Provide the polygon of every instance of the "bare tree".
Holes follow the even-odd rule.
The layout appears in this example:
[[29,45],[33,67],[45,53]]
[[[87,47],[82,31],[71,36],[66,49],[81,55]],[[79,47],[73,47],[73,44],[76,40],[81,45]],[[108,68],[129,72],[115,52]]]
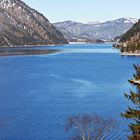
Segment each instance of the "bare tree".
[[87,115],[83,115],[81,116],[73,116],[68,118],[67,121],[65,128],[66,132],[67,131],[71,129],[78,134],[71,140],[99,140],[104,139],[105,135],[109,133],[111,129],[115,127],[115,121],[112,119],[111,118],[105,119],[101,117],[97,116],[92,116],[94,117]]

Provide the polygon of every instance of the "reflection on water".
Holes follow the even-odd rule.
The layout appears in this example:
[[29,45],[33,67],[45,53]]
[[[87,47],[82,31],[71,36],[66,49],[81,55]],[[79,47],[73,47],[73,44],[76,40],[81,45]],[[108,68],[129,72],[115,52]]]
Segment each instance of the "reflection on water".
[[87,54],[92,53],[96,54],[99,53],[119,53],[119,51],[115,49],[115,50],[109,47],[101,46],[103,47],[99,46],[101,47],[91,44],[90,46],[82,47],[80,48],[75,46],[67,47],[68,46],[52,47],[52,46],[50,47],[46,46],[48,47],[43,46],[35,47],[28,48],[28,47],[23,48],[25,47],[7,48],[0,48],[0,56],[10,56],[27,55],[36,55],[53,54],[58,52],[69,53],[89,53]]
[[34,49],[0,49],[0,56],[10,56],[25,55],[34,55],[49,54],[59,52],[58,50],[48,50]]

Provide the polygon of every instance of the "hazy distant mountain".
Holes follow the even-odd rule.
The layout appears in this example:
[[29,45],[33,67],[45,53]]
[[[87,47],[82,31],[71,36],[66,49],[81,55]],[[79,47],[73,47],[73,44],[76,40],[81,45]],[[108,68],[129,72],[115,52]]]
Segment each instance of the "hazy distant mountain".
[[86,24],[94,25],[99,24],[101,23],[97,21],[96,21],[91,21]]
[[5,46],[25,45],[39,45],[56,44],[60,44],[67,43],[67,42],[62,33],[57,30],[56,29],[52,24],[50,24],[48,20],[41,14],[35,10],[28,7],[25,3],[20,0],[0,0],[0,46]]
[[54,23],[54,26],[63,33],[66,38],[69,39],[75,38],[82,39],[97,39],[108,40],[112,40],[117,36],[119,36],[123,34],[133,26],[133,24],[137,22],[138,20],[139,19],[131,18],[122,18],[114,20],[103,22],[104,23],[96,22],[90,22],[86,24],[82,23],[80,23],[68,20],[68,21]]

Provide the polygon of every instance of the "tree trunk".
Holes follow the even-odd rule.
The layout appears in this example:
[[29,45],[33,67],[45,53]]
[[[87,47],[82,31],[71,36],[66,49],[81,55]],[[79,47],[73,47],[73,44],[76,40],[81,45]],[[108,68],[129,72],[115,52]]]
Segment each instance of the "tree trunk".
[[85,140],[85,137],[83,133],[82,136],[82,140]]

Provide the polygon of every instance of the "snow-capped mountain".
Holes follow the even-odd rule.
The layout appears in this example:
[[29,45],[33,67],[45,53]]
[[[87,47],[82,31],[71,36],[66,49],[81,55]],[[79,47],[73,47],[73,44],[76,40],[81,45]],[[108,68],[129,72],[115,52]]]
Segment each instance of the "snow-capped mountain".
[[138,23],[138,19],[134,18],[128,18],[130,17],[124,19],[126,20],[123,22],[128,23],[134,23],[134,25],[137,21]]
[[133,24],[137,22],[138,20],[139,19],[131,18],[122,18],[114,20],[103,22],[104,23],[94,22],[93,23],[91,22],[87,23],[87,24],[75,22],[73,21],[67,21],[55,23],[54,22],[54,26],[64,34],[67,39],[70,39],[68,36],[69,32],[71,34],[71,38],[72,38],[73,35],[73,38],[84,39],[97,39],[108,40],[112,40],[117,36],[119,36],[123,34],[133,26]]
[[100,24],[100,22],[96,21],[91,21],[86,24],[93,25]]

